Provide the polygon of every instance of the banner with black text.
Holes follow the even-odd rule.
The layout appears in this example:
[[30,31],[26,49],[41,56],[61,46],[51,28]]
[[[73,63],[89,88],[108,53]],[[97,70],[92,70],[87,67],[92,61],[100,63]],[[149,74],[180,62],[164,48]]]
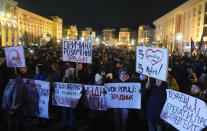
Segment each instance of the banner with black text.
[[141,95],[140,91],[141,87],[140,83],[106,83],[108,84],[104,84],[104,89],[105,89],[107,93],[106,92],[104,99],[105,97],[105,104],[107,108],[130,108],[141,109]]

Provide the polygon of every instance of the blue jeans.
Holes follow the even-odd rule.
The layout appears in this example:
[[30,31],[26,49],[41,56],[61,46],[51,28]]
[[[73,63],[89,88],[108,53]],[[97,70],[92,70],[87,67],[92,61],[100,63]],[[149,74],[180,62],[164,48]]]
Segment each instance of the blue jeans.
[[128,114],[129,110],[127,109],[114,109],[115,124],[115,130],[118,131],[126,131],[127,129],[127,122]]
[[[72,108],[63,107],[62,112],[62,122],[63,126],[67,126],[68,124],[68,126],[72,127],[74,123],[74,119],[73,112]],[[69,119],[69,124],[68,122]]]
[[149,131],[155,131],[157,127],[157,131],[162,131],[162,125],[160,124],[155,124],[157,125],[150,123],[152,122],[148,122]]

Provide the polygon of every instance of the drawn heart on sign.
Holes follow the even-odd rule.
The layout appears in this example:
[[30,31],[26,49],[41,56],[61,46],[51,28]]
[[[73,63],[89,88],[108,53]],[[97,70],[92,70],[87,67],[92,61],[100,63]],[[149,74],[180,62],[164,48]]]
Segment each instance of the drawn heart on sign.
[[161,50],[157,50],[153,51],[152,49],[147,49],[146,52],[146,57],[150,62],[152,65],[153,66],[158,63],[162,61],[164,56],[164,54]]

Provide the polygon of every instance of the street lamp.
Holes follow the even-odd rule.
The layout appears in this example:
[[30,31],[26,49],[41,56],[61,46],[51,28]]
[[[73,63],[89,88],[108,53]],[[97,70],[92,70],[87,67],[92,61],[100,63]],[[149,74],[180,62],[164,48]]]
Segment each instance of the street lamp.
[[178,33],[176,36],[176,40],[180,41],[180,39],[181,41],[183,37],[181,33]]
[[11,14],[7,14],[7,17],[11,17]]
[[84,37],[81,37],[81,41],[84,41]]
[[6,14],[4,12],[0,12],[1,16],[4,16]]
[[143,46],[144,40],[144,39],[140,39],[142,40],[140,41]]
[[99,38],[96,38],[96,42],[99,42],[100,41]]

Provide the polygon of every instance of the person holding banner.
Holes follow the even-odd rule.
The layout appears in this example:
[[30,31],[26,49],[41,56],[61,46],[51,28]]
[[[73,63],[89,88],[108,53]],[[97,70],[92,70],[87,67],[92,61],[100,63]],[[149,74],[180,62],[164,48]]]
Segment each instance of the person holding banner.
[[8,131],[16,131],[23,130],[20,128],[23,128],[21,124],[20,124],[24,117],[25,112],[27,105],[28,102],[27,102],[29,98],[22,78],[20,75],[16,75],[14,79],[10,79],[9,83],[7,84],[5,89],[4,92],[2,102],[2,108],[4,112],[4,118],[7,123],[7,125]]
[[[115,130],[118,131],[127,131],[127,122],[129,110],[125,108],[115,108],[114,110],[115,126]],[[127,69],[124,67],[123,67],[119,69],[119,78],[113,82],[118,82],[123,83],[130,82],[129,76],[127,72]]]
[[[148,99],[148,95],[150,94],[147,94],[147,96],[145,98],[141,99],[141,110],[136,110],[132,112],[131,113],[133,117],[137,115],[135,114],[138,114],[138,118],[139,126],[142,126],[143,130],[147,130],[148,125],[147,127],[146,112],[147,105]],[[147,79],[148,77],[144,75],[140,74],[136,72],[132,74],[132,78],[131,78],[133,82],[136,82],[141,83],[141,89],[140,91],[144,89],[146,84],[148,80]]]
[[[73,109],[70,107],[62,107],[62,123],[61,127],[62,129],[71,128],[71,129],[74,128],[74,116]],[[75,67],[74,69],[70,63],[66,63],[67,68],[68,67],[65,71],[65,74],[63,78],[62,82],[67,83],[74,83],[76,82],[75,71]]]
[[153,130],[157,129],[157,131],[162,131],[163,129],[163,123],[160,117],[160,114],[162,110],[164,103],[165,105],[166,96],[166,92],[167,86],[166,82],[156,79],[154,83],[152,80],[151,80],[146,83],[146,87],[142,90],[142,99],[146,97],[147,93],[149,93],[150,94],[147,106],[147,118],[149,131],[155,131]]

